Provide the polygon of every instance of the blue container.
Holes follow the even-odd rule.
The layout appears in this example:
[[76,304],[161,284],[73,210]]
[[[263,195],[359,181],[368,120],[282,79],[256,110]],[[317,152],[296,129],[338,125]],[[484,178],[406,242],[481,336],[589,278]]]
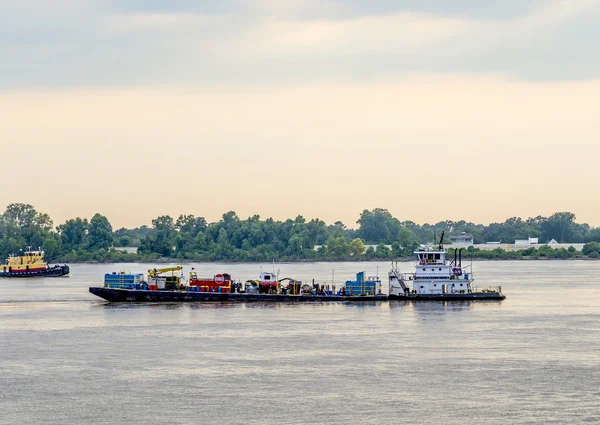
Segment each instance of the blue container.
[[361,280],[363,281],[347,281],[345,284],[345,289],[346,295],[375,295],[377,288],[377,283],[374,281],[367,281]]
[[136,284],[135,287],[136,290],[140,290],[141,286],[140,284]]

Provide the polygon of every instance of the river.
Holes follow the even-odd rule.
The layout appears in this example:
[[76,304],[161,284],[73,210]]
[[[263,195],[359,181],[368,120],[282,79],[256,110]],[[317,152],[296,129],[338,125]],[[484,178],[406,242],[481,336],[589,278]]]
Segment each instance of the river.
[[[466,424],[600,423],[600,261],[477,261],[473,268],[478,286],[501,285],[507,299],[501,302],[413,303],[397,302],[276,305],[264,304],[174,304],[111,305],[88,293],[87,286],[101,284],[104,273],[122,270],[145,271],[148,264],[72,264],[70,278],[0,279],[0,424],[196,424]],[[275,264],[282,277],[340,283],[362,270],[386,278],[389,262]],[[258,277],[260,264],[189,264],[201,275],[228,272],[240,280]],[[263,270],[272,271],[272,264],[263,264]],[[410,262],[399,266],[410,272]]]

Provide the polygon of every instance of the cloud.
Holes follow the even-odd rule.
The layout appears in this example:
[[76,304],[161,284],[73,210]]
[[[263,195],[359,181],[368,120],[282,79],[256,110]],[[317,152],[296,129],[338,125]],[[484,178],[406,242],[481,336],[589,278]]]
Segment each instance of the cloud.
[[368,3],[353,1],[227,1],[218,3],[179,1],[168,7],[162,2],[112,2],[61,0],[50,9],[46,2],[27,0],[24,6],[16,2],[0,2],[0,53],[3,59],[0,88],[55,86],[92,86],[240,84],[301,84],[342,79],[352,81],[376,78],[392,78],[414,73],[502,73],[512,78],[529,80],[594,78],[600,74],[600,58],[592,53],[600,33],[600,1],[592,0],[506,2],[502,13],[497,2],[457,1],[451,9],[446,1],[390,2],[381,0]]

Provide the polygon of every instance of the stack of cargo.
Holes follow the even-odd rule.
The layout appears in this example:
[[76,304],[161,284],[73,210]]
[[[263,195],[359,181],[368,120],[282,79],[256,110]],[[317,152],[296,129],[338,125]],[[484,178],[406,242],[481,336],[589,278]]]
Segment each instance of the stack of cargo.
[[104,287],[114,289],[137,289],[139,290],[144,282],[144,275],[140,273],[134,274],[122,272],[118,273],[114,272],[110,274],[105,274],[104,281]]
[[364,271],[356,274],[356,281],[346,281],[345,286],[345,295],[360,296],[373,295],[380,294],[381,282],[378,277],[370,277],[366,280]]

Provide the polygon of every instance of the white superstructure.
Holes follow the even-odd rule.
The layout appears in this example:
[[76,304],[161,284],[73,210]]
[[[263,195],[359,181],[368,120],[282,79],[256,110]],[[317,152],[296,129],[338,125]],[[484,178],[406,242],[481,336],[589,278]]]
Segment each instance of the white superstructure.
[[454,251],[454,260],[447,260],[445,251],[442,246],[423,245],[415,252],[417,259],[414,273],[401,273],[395,265],[389,273],[389,296],[410,294],[419,295],[464,294],[472,292],[473,277],[471,271],[467,272],[462,266],[462,249]]

